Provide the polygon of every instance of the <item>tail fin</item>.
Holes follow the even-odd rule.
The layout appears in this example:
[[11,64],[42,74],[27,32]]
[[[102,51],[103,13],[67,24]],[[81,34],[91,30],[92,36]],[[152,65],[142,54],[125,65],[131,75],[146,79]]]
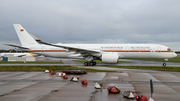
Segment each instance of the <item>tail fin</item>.
[[14,27],[18,36],[20,41],[22,45],[23,46],[34,45],[38,45],[38,44],[30,34],[19,24],[13,24]]

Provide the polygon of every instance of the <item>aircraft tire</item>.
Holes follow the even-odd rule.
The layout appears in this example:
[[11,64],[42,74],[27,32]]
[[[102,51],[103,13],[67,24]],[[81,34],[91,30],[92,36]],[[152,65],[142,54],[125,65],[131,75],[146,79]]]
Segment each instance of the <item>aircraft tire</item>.
[[96,62],[93,62],[93,65],[96,66]]
[[89,64],[90,63],[86,62],[85,61],[84,66],[88,66]]
[[94,65],[94,62],[89,62],[89,65],[92,66]]
[[161,64],[164,66],[166,66],[166,63]]

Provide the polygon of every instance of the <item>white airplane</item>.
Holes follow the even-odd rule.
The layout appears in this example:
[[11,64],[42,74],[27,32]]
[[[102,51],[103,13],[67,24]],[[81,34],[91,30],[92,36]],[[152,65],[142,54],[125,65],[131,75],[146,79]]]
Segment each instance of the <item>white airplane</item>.
[[[27,52],[29,52],[46,56],[50,57],[61,58],[82,58],[88,61],[83,64],[86,66],[90,65],[91,66],[96,65],[96,62],[92,60],[100,60],[104,63],[108,63],[113,64],[118,63],[119,58],[120,59],[162,59],[166,60],[170,58],[174,58],[178,55],[168,47],[163,45],[155,44],[51,44],[44,42],[40,40],[35,37],[33,37],[19,24],[14,24],[14,27],[22,45],[23,46],[19,46],[10,44],[6,44],[6,45],[16,47],[27,50]],[[166,62],[164,60],[163,66],[166,66]],[[40,43],[42,44],[37,44]]]
[[0,57],[6,57],[10,56],[21,57],[27,56],[28,57],[34,57],[38,56],[32,53],[0,53]]

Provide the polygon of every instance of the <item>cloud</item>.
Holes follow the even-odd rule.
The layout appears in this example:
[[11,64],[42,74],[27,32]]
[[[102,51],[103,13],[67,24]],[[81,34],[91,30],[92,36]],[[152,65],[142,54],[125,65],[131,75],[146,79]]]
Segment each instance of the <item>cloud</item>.
[[167,0],[153,0],[149,1],[141,0],[133,0],[129,1],[125,0],[114,0],[110,1],[108,0],[93,0],[89,1],[79,0],[77,1],[71,0],[18,0],[14,1],[10,0],[2,0],[0,6],[0,23],[0,36],[1,42],[7,42],[10,40],[13,42],[19,42],[18,38],[13,28],[12,24],[17,23],[21,24],[28,32],[47,42],[56,43],[60,42],[63,43],[159,43],[164,43],[173,49],[180,50],[179,46],[175,45],[175,43],[179,43],[180,31],[180,27],[179,23],[180,13],[179,11],[180,7],[180,0],[174,0],[173,1]]

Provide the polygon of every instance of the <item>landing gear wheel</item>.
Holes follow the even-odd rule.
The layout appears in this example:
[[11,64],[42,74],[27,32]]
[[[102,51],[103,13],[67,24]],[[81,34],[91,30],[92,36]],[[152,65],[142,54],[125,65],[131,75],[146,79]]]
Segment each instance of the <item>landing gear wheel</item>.
[[84,66],[88,66],[89,64],[90,63],[86,62],[85,61]]
[[94,62],[89,62],[89,65],[92,66],[94,65]]
[[96,62],[93,62],[94,67],[96,64]]
[[90,61],[92,62],[86,62],[85,61],[84,66],[95,66],[96,64],[96,62],[94,61]]
[[164,66],[166,66],[166,63],[161,64]]

